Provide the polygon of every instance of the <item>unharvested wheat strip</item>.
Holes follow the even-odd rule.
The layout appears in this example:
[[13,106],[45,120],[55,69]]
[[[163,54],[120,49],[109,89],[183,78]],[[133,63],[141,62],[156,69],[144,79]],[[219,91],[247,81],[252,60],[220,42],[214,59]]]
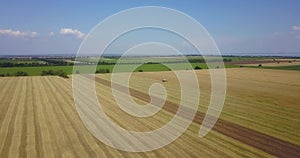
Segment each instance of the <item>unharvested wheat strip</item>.
[[[64,99],[60,99],[65,93],[62,94],[57,88],[55,84],[51,83],[54,82],[50,80],[53,78],[49,78],[49,84],[52,86],[50,86],[53,91],[53,92],[57,92],[54,97],[57,102],[57,104],[55,105],[66,105],[64,106],[55,106],[58,107],[57,109],[62,112],[60,119],[63,123],[64,124],[66,124],[68,128],[66,128],[65,134],[67,134],[68,135],[70,140],[73,142],[72,145],[76,152],[78,152],[79,155],[80,153],[80,157],[91,157],[88,152],[87,152],[89,148],[88,147],[84,140],[78,139],[83,137],[80,135],[82,134],[78,133],[79,128],[75,128],[79,125],[73,123],[74,120],[78,119],[75,114],[76,114],[74,110],[73,112],[73,107]],[[73,113],[73,117],[71,118],[70,118],[72,115]]]
[[18,105],[17,104],[18,109],[16,114],[16,118],[14,124],[14,132],[10,134],[12,134],[12,136],[11,145],[9,151],[9,157],[18,157],[23,155],[19,155],[19,147],[21,143],[22,127],[22,122],[23,124],[22,117],[24,114],[25,105],[26,99],[26,92],[27,86],[26,82],[27,78],[26,77],[22,77],[22,88],[20,94],[21,94],[20,98],[18,98],[20,101]]
[[[35,123],[35,127],[41,129],[38,131],[41,131],[40,136],[41,140],[36,140],[39,141],[41,143],[41,147],[39,147],[41,152],[37,154],[43,156],[41,157],[50,158],[54,158],[54,152],[53,148],[51,144],[51,140],[54,139],[51,137],[49,128],[48,123],[46,120],[45,112],[46,114],[47,112],[45,109],[45,103],[41,102],[44,101],[41,95],[46,92],[44,90],[43,92],[41,78],[35,78],[34,81],[34,90],[36,95],[35,98],[36,108],[35,106],[37,119]],[[40,133],[35,133],[38,134]]]
[[[93,151],[93,157],[104,157],[105,155],[105,153],[102,148],[99,147],[95,140],[80,121],[81,121],[75,109],[74,103],[72,95],[72,91],[70,82],[67,80],[59,78],[53,78],[54,82],[53,86],[54,85],[61,88],[64,93],[63,94],[69,97],[65,97],[65,101],[68,103],[62,108],[65,108],[68,113],[66,116],[69,117],[73,117],[69,119],[73,125],[74,124],[76,125],[74,125],[76,132],[77,130],[79,135],[80,135],[84,142],[83,144],[85,148],[91,148],[89,149]],[[76,122],[73,120],[77,120],[81,123],[75,124]]]
[[[8,109],[5,115],[4,119],[0,128],[0,147],[1,157],[8,157],[8,154],[11,142],[13,130],[14,121],[16,116],[17,109],[17,105],[19,102],[19,94],[21,93],[16,93],[14,94],[12,93],[8,95],[11,96],[12,96],[10,104],[8,105]],[[23,82],[20,80],[16,80],[18,81],[9,88],[16,89],[17,89],[17,85],[19,85],[19,82]]]
[[27,123],[26,143],[26,149],[25,147],[26,153],[28,158],[33,158],[37,157],[37,150],[39,149],[36,149],[36,141],[38,141],[39,140],[35,140],[35,135],[37,135],[37,133],[35,133],[35,128],[34,113],[34,100],[33,100],[35,95],[39,95],[36,93],[34,93],[34,85],[32,84],[37,84],[33,82],[33,79],[37,77],[32,77],[28,83],[29,84],[28,89],[30,89],[30,92],[27,92],[28,96],[26,104],[26,106],[28,109],[27,119],[25,120]]

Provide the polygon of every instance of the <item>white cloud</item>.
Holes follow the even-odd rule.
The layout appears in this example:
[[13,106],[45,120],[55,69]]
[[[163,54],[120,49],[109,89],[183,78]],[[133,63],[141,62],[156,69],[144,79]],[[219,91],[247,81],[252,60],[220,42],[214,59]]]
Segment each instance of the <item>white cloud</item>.
[[292,29],[295,31],[300,31],[300,26],[292,26]]
[[77,37],[78,38],[82,38],[86,35],[80,31],[76,29],[68,28],[61,28],[60,33],[60,34],[65,35],[73,35]]
[[17,30],[15,31],[11,29],[0,29],[0,35],[5,35],[17,37],[28,37],[32,38],[37,37],[38,33],[36,32],[24,32]]
[[54,32],[49,32],[48,36],[49,35],[50,36],[54,36]]

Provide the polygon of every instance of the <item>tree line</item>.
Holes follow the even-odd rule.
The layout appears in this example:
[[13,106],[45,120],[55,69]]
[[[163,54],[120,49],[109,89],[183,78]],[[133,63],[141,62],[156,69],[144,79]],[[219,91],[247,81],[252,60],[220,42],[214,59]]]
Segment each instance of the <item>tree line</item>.
[[[37,59],[44,62],[44,63],[33,62],[23,63],[4,62],[2,62],[0,63],[0,67],[29,67],[48,66],[73,66],[74,64],[75,63],[67,62],[62,60],[54,59]],[[150,62],[152,61],[145,63],[148,64],[153,64],[172,63],[184,63],[188,61],[190,63],[203,63],[207,62],[203,59],[187,59],[187,61],[183,60],[173,61],[168,61]],[[92,64],[105,65],[115,65],[116,63],[117,62],[112,62],[100,61],[98,62],[87,62],[77,63],[77,65],[88,65]],[[143,64],[143,62],[136,61],[138,62],[128,62],[118,63],[121,64]],[[230,58],[223,58],[223,62],[230,62],[233,60]],[[211,62],[219,62],[219,60],[215,59],[216,60],[212,59],[208,61]]]
[[28,76],[27,72],[22,71],[18,71],[12,74],[7,73],[5,74],[0,74],[0,77],[11,76]]
[[48,59],[39,59],[40,61],[44,61],[43,63],[35,62],[24,62],[20,63],[8,62],[2,62],[0,63],[0,67],[31,67],[48,66],[70,66],[74,65],[73,63],[69,63],[62,60]]
[[[41,76],[59,76],[65,78],[69,78],[66,72],[62,70],[52,71],[54,70],[43,70],[41,74]],[[0,74],[0,77],[11,76],[28,76],[28,73],[23,71],[18,71],[16,72],[11,74],[9,73],[4,74]]]
[[59,76],[65,78],[69,78],[66,72],[62,70],[52,71],[54,70],[43,70],[41,74],[41,76],[54,76],[52,75],[57,76]]

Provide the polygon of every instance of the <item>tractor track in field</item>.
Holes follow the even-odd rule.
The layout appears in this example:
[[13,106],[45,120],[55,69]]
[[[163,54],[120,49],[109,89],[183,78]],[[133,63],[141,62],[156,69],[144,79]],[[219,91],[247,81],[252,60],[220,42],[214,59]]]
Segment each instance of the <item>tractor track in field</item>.
[[[218,120],[212,129],[226,136],[230,137],[243,143],[261,150],[272,155],[279,157],[287,157],[294,158],[300,157],[300,146],[268,135],[228,121],[220,119]],[[140,91],[129,87],[130,95],[143,101],[148,102],[151,100],[150,96],[146,93]],[[179,105],[170,101],[166,100],[164,106],[161,108],[175,115],[179,106]],[[205,115],[205,113],[197,111],[193,121],[194,123],[201,124]],[[103,85],[111,88],[111,81],[97,77],[95,77],[95,81]],[[116,90],[126,93],[128,88],[128,87],[115,83],[113,83]],[[179,117],[180,116],[184,118],[186,117],[185,113],[179,113]],[[188,111],[190,109],[183,106],[183,109]],[[86,77],[92,79],[88,76],[84,76]],[[156,99],[161,99],[157,98],[153,97]]]

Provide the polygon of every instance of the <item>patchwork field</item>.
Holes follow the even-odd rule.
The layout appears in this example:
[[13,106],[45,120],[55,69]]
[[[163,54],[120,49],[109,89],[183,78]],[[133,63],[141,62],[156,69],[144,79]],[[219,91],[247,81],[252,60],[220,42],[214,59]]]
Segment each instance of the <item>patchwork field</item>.
[[[275,157],[300,157],[300,76],[298,71],[271,70],[266,69],[236,68],[227,70],[227,96],[221,116],[213,130],[203,138],[198,137],[198,131],[210,99],[210,77],[207,69],[197,71],[201,93],[198,112],[193,122],[186,132],[174,142],[160,149],[143,153],[133,153],[117,150],[106,145],[99,141],[90,134],[81,121],[75,108],[72,91],[72,77],[65,79],[56,76],[6,77],[0,78],[0,157],[105,157]],[[149,131],[161,127],[171,120],[180,100],[180,89],[179,82],[171,71],[162,72],[146,72],[134,73],[130,81],[130,91],[135,101],[141,104],[145,104],[149,101],[148,90],[151,84],[159,82],[164,85],[168,93],[167,100],[163,109],[155,115],[147,118],[139,118],[128,115],[117,106],[112,96],[110,81],[111,74],[100,74],[96,75],[97,96],[107,115],[123,128],[134,131]],[[166,78],[168,82],[161,82],[162,78]],[[122,94],[122,83],[118,91]],[[195,97],[192,93],[190,97]]]
[[280,58],[272,59],[266,59],[252,60],[248,60],[242,61],[242,60],[234,62],[237,64],[243,66],[258,66],[260,63],[263,66],[269,67],[273,67],[290,66],[299,66],[300,64],[300,59],[292,58],[291,59],[285,58],[281,59]]

